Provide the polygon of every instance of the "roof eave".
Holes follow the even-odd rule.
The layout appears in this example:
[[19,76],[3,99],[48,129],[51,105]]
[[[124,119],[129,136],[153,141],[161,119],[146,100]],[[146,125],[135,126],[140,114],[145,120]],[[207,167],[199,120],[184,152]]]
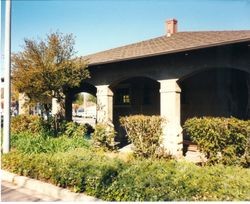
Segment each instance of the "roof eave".
[[113,63],[132,60],[138,59],[151,57],[163,55],[167,54],[171,54],[176,53],[188,51],[201,49],[213,47],[224,45],[226,45],[238,43],[250,41],[250,38],[246,38],[246,39],[235,40],[231,41],[217,43],[213,43],[213,44],[199,46],[186,48],[182,49],[178,49],[170,51],[161,52],[150,54],[133,57],[124,58],[120,59],[110,60],[102,62],[93,63],[89,63],[89,67],[92,66],[108,64]]

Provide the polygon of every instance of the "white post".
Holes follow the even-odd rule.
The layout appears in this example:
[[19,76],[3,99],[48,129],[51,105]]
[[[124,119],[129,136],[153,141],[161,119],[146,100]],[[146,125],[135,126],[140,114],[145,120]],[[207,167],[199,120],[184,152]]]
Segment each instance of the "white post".
[[4,66],[5,70],[4,81],[5,86],[4,87],[4,123],[3,148],[3,153],[8,153],[10,149],[10,105],[11,87],[10,82],[11,62],[11,0],[6,0],[6,6],[5,25],[5,38],[4,57]]
[[106,122],[107,123],[113,123],[113,93],[110,89],[108,85],[99,85],[101,86],[96,86],[97,88],[97,122],[100,123]]
[[160,83],[160,106],[161,116],[167,119],[167,124],[164,128],[164,137],[163,144],[166,148],[169,153],[177,158],[183,157],[182,156],[182,140],[183,142],[182,133],[182,129],[180,123],[180,96],[181,90],[177,83],[177,79],[170,79],[168,80],[163,80],[159,81]]

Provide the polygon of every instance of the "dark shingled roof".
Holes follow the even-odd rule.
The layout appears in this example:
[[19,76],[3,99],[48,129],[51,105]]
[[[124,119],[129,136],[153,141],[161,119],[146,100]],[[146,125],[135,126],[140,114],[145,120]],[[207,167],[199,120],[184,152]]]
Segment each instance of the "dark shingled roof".
[[250,41],[250,30],[244,30],[240,31],[212,31],[190,32],[180,32],[173,34],[169,37],[163,36],[148,40],[124,46],[100,52],[83,57],[89,61],[89,65],[95,65],[108,63],[128,60],[159,55],[197,49],[211,47],[221,45],[225,45],[240,42]]

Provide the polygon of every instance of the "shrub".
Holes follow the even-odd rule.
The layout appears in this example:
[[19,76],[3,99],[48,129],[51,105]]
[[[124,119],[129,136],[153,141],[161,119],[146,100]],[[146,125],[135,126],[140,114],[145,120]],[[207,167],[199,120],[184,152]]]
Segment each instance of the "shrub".
[[106,150],[115,150],[117,144],[115,141],[116,132],[115,131],[113,127],[113,126],[104,123],[100,123],[95,126],[95,130],[93,134],[92,133],[92,137],[94,145],[94,146],[103,148]]
[[86,129],[86,136],[89,137],[90,137],[93,132],[94,134],[94,129],[89,123],[85,123],[84,125]]
[[81,138],[85,136],[87,132],[87,128],[85,126],[78,124],[74,122],[69,122],[67,123],[66,124],[66,129],[64,133],[64,135],[66,135],[68,137],[81,137]]
[[158,116],[151,116],[137,115],[133,115],[135,116],[131,116],[121,117],[120,120],[121,125],[125,128],[129,141],[133,143],[135,147],[135,154],[138,155],[145,157],[151,157],[156,155],[156,152],[160,146],[162,138],[163,131],[162,128],[163,122],[165,121],[162,117]]
[[[217,166],[209,167],[199,167],[191,163],[171,161],[167,162],[162,160],[145,160],[139,161],[137,160],[128,167],[117,176],[107,190],[104,196],[105,200],[114,201],[193,201],[197,200],[202,201],[231,200],[247,200],[250,198],[249,189],[250,185],[246,178],[250,178],[250,170],[234,167]],[[238,175],[234,177],[235,172],[236,170]]]
[[240,160],[245,153],[247,146],[247,142],[250,136],[250,121],[245,121],[234,118],[220,118],[205,117],[201,118],[193,118],[186,121],[184,125],[184,129],[190,137],[200,148],[201,152],[205,153],[206,157],[208,158],[208,162],[212,163],[212,164],[220,162],[231,165],[239,163]]
[[46,120],[42,120],[42,124],[43,132],[41,132],[45,135],[47,135],[55,137],[62,135],[63,135],[66,129],[66,127],[67,121],[66,121],[62,119],[58,118],[58,116],[51,116]]
[[14,133],[26,132],[25,131],[32,133],[39,132],[43,131],[42,130],[42,118],[38,116],[32,115],[17,115],[19,116],[12,117],[11,120],[11,132]]

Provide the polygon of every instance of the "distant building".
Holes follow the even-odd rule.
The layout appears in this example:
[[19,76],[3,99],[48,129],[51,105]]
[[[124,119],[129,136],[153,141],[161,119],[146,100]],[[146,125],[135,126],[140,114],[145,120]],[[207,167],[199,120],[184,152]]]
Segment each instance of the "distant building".
[[[1,105],[0,110],[2,116],[4,113],[4,77],[1,77],[1,86],[0,84],[1,90]],[[10,105],[11,111],[11,115],[18,115],[18,101],[14,100],[16,101],[12,100],[11,103],[11,107]]]

